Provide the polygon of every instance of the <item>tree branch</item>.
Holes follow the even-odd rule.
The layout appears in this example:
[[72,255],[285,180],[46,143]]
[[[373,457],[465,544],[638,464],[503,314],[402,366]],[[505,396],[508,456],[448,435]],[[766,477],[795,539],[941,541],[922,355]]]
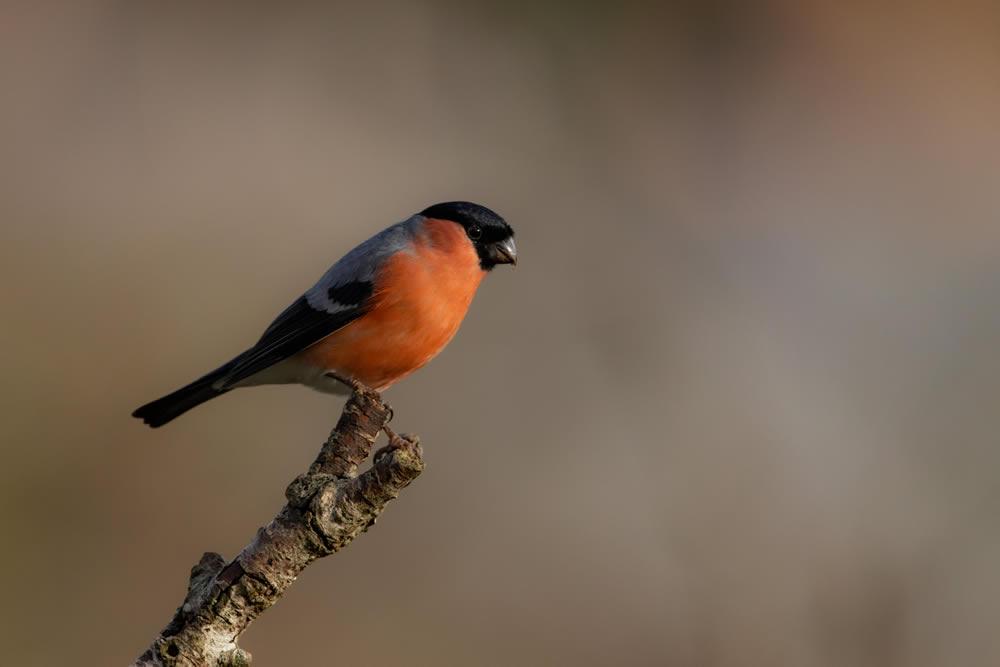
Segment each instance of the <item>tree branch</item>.
[[[287,503],[272,521],[257,534],[235,559],[227,563],[220,554],[206,553],[192,569],[187,595],[174,617],[133,665],[141,666],[220,665],[249,665],[251,655],[239,648],[235,642],[254,619],[275,603],[307,565],[348,545],[359,534],[372,525],[388,503],[423,470],[422,452],[417,437],[401,438],[385,426],[392,412],[376,392],[365,389],[355,389],[334,429],[307,473],[295,478],[285,491]],[[358,466],[368,458],[379,431],[386,429],[391,444],[377,452],[372,468],[357,476]]]

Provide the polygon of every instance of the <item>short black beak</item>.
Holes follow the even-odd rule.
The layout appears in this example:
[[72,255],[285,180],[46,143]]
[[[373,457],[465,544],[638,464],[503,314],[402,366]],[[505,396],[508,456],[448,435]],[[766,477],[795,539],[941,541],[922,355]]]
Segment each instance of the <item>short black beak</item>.
[[506,239],[495,243],[490,246],[490,252],[491,258],[496,264],[509,263],[516,266],[517,260],[517,251],[512,236]]

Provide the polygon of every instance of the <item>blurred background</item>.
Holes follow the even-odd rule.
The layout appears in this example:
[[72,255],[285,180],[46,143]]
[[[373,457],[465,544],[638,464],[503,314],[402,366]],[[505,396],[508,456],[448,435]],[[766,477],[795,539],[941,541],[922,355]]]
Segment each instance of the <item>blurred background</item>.
[[240,641],[259,664],[862,666],[1000,664],[1000,447],[1000,158],[1000,8],[993,2],[533,2],[236,3],[4,2],[0,6],[0,279],[3,309],[0,498],[5,602],[0,610],[5,662],[12,665],[125,664],[142,652],[182,600],[190,567],[209,549],[231,558],[282,505],[285,485],[308,465],[338,417],[342,401],[294,386],[235,391],[154,432],[129,417],[131,410],[213,368],[253,342],[270,320],[352,245],[434,202],[465,198],[495,208],[516,228],[521,264],[488,276],[454,342],[434,363],[388,392],[398,429],[422,435],[429,467],[370,531],[342,553],[316,563]]

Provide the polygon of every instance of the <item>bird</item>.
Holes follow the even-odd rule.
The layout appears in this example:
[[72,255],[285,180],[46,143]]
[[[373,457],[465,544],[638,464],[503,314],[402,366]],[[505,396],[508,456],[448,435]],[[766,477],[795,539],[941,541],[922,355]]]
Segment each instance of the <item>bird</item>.
[[483,206],[463,200],[436,204],[375,234],[348,252],[270,324],[252,347],[210,372],[179,389],[136,409],[132,415],[151,427],[159,427],[197,406],[236,388],[270,384],[302,384],[325,393],[346,394],[359,384],[380,392],[424,366],[442,350],[457,332],[480,282],[497,264],[517,265],[514,231],[500,215]]

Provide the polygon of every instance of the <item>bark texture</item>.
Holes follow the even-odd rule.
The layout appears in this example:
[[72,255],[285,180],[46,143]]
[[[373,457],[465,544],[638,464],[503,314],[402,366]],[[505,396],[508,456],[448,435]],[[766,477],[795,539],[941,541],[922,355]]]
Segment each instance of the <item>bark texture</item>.
[[287,502],[274,519],[256,535],[234,560],[228,562],[218,553],[206,553],[192,570],[186,598],[165,628],[133,665],[143,666],[220,665],[249,665],[251,656],[236,645],[240,635],[256,617],[273,605],[307,565],[348,545],[359,534],[372,525],[388,503],[423,470],[422,452],[416,436],[400,437],[388,430],[391,444],[376,453],[372,467],[358,476],[358,467],[369,456],[377,436],[392,414],[377,392],[361,388],[353,392],[338,423],[307,473],[295,478],[285,491]]

